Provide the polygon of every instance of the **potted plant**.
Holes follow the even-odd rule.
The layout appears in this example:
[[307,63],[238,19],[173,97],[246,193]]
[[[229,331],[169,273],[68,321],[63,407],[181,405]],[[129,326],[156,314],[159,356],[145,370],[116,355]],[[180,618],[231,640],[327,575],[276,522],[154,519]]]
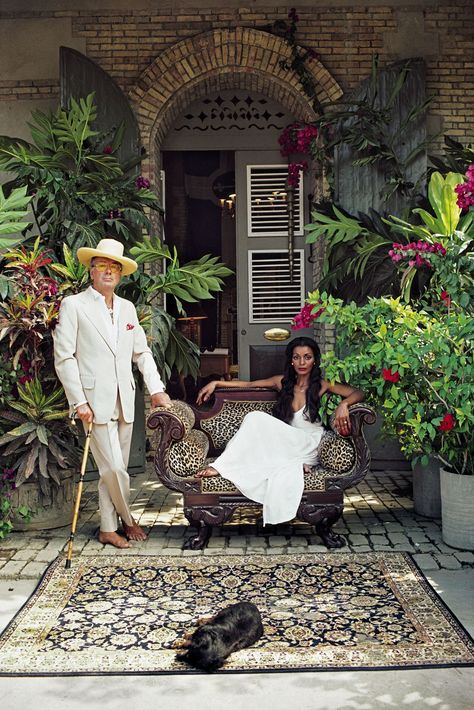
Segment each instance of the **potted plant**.
[[[387,221],[391,228],[416,241],[395,242],[390,251],[391,258],[402,271],[401,282],[402,296],[371,298],[363,305],[349,303],[317,291],[309,294],[310,318],[317,317],[336,326],[339,352],[347,355],[341,358],[332,351],[322,358],[327,378],[355,382],[368,393],[369,400],[384,414],[384,433],[397,435],[404,453],[415,463],[427,464],[430,457],[436,457],[446,472],[442,474],[442,502],[443,536],[448,544],[471,550],[474,546],[474,418],[472,403],[474,392],[473,359],[474,326],[472,315],[472,299],[474,295],[474,265],[471,245],[473,236],[472,213],[461,216],[455,186],[462,182],[462,176],[433,174],[430,182],[429,195],[432,211],[414,210],[422,224],[413,223],[394,218]],[[426,269],[424,292],[414,299],[411,290],[415,271]],[[447,479],[454,479],[455,491],[453,497],[444,499],[448,486]],[[452,498],[458,506],[452,513]],[[469,503],[472,512],[465,512]]]
[[[199,349],[175,330],[174,321],[159,305],[161,293],[172,293],[181,304],[211,297],[222,287],[223,278],[232,272],[214,257],[207,255],[194,262],[180,264],[177,253],[171,254],[159,239],[145,236],[144,230],[152,227],[146,210],[162,211],[145,177],[132,175],[114,157],[120,141],[120,126],[109,142],[91,128],[95,113],[92,95],[52,114],[33,113],[32,143],[0,136],[0,168],[16,173],[15,179],[0,191],[0,234],[7,234],[0,243],[0,455],[7,466],[14,471],[16,489],[11,500],[21,507],[24,498],[37,512],[32,524],[39,527],[63,525],[71,519],[72,478],[65,473],[75,467],[78,437],[68,421],[63,392],[56,377],[53,364],[52,333],[57,319],[61,297],[82,290],[88,281],[88,271],[74,259],[77,248],[85,244],[95,245],[100,238],[111,233],[132,247],[140,264],[168,261],[167,273],[154,275],[141,270],[123,283],[121,293],[136,303],[158,365],[165,380],[174,365],[185,375],[198,373]],[[34,215],[33,236],[29,236],[31,223],[20,222],[29,207]],[[46,515],[61,499],[68,512],[64,516],[57,510]]]

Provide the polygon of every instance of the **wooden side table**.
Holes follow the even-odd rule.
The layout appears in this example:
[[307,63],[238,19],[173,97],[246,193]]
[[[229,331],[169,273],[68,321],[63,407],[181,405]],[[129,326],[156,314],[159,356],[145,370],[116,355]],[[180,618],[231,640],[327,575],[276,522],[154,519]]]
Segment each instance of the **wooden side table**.
[[224,376],[225,379],[230,379],[230,357],[227,349],[222,348],[211,351],[206,351],[200,355],[200,376],[205,377],[210,375],[217,374]]

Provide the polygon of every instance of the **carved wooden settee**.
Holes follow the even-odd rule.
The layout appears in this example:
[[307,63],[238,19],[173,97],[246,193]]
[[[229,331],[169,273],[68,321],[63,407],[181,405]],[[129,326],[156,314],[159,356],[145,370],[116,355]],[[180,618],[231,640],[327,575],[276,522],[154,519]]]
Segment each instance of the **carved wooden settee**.
[[[234,487],[232,483],[221,477],[194,478],[194,473],[204,468],[210,457],[214,458],[220,454],[229,440],[237,430],[244,416],[250,411],[259,410],[271,413],[276,394],[274,390],[262,388],[216,388],[214,404],[208,409],[198,409],[178,400],[173,401],[171,409],[156,408],[148,417],[148,427],[154,431],[152,445],[155,470],[160,481],[170,489],[183,493],[184,513],[189,522],[198,528],[197,536],[189,540],[186,546],[192,549],[203,549],[211,534],[212,528],[230,521],[235,510],[240,507],[261,509],[261,505],[249,500]],[[350,437],[343,438],[333,430],[326,432],[318,446],[318,462],[305,477],[305,488],[297,513],[297,518],[313,525],[327,547],[341,547],[345,545],[345,539],[330,529],[342,514],[344,490],[360,482],[369,470],[370,454],[363,432],[364,425],[375,423],[374,411],[362,403],[350,406],[352,432]]]

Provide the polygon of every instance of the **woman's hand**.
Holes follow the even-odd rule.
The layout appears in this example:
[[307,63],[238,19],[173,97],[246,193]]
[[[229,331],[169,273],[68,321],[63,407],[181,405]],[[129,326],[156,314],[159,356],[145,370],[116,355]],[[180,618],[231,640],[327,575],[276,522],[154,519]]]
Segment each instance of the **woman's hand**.
[[218,381],[212,381],[206,385],[199,391],[196,402],[200,405],[208,400],[211,395],[213,394],[218,383]]
[[348,436],[351,431],[351,426],[348,406],[345,402],[341,402],[336,409],[334,415],[334,419],[335,425],[341,436]]

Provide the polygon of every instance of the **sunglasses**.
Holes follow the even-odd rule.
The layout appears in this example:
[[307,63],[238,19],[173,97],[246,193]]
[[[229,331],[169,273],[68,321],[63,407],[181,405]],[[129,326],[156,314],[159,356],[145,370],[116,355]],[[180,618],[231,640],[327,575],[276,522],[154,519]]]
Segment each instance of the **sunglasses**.
[[92,265],[93,268],[97,269],[97,271],[102,272],[109,270],[114,273],[120,273],[122,270],[122,265],[115,262],[111,263],[99,262]]

